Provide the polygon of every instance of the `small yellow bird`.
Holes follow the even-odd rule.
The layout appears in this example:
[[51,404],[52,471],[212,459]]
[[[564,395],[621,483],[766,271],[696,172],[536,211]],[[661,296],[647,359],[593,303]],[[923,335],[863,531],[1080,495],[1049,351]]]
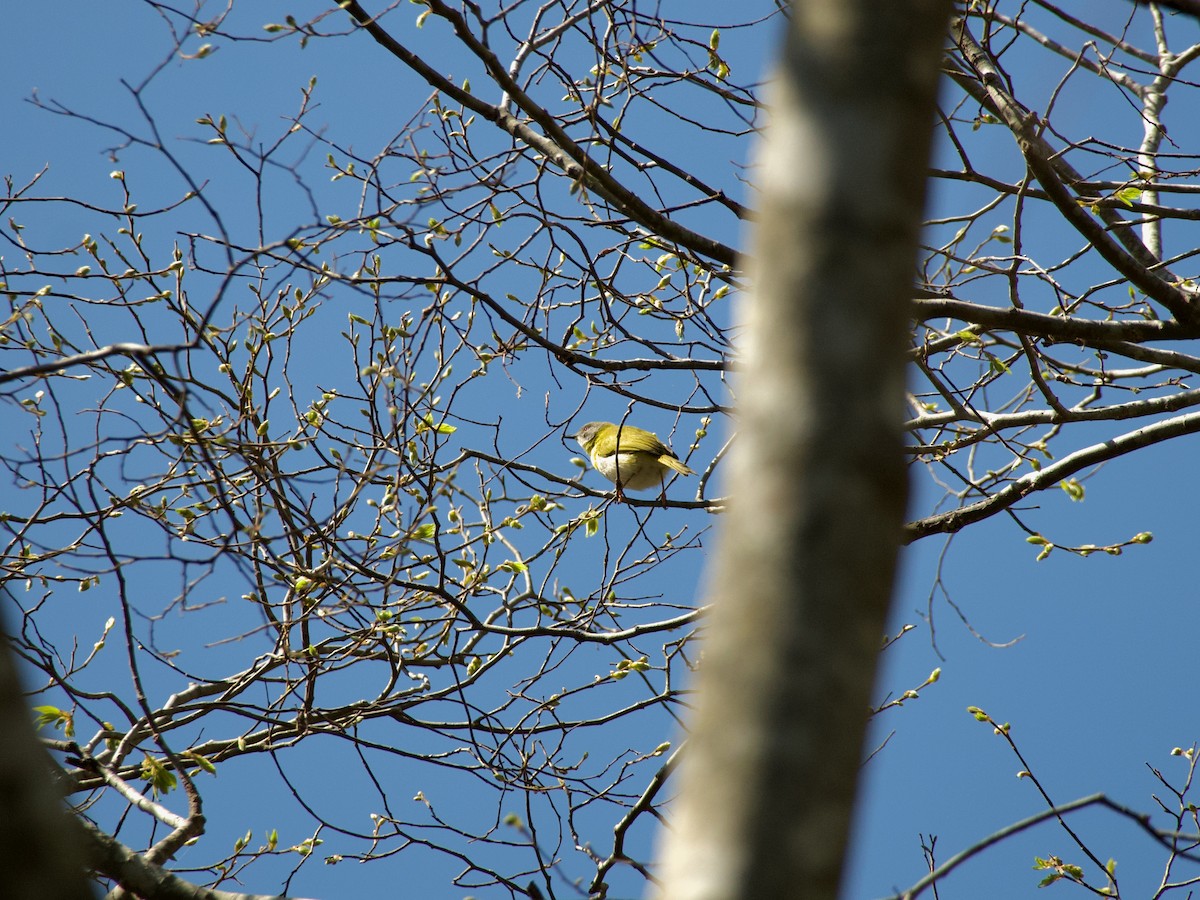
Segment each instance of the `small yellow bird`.
[[653,433],[631,425],[606,422],[594,422],[583,425],[573,437],[588,455],[595,469],[616,485],[617,500],[624,501],[624,490],[644,490],[663,485],[669,469],[684,475],[696,474],[678,459],[674,452]]

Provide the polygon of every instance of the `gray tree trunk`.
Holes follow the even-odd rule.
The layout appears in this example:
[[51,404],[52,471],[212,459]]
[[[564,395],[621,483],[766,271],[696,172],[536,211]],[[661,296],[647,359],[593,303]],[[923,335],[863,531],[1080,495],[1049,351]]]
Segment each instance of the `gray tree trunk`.
[[905,507],[906,479],[901,446],[906,335],[942,38],[951,7],[949,0],[805,0],[795,3],[755,178],[761,187],[750,268],[752,288],[744,302],[740,416],[730,495],[735,499],[724,525],[711,587],[714,604],[698,679],[698,706],[681,773],[681,794],[663,855],[664,896],[670,900],[727,900],[837,896],[876,664],[885,625]]
[[0,895],[11,900],[90,900],[95,896],[86,881],[83,858],[73,823],[66,813],[62,797],[53,785],[50,762],[33,729],[30,706],[22,692],[13,652],[0,626],[0,886]]

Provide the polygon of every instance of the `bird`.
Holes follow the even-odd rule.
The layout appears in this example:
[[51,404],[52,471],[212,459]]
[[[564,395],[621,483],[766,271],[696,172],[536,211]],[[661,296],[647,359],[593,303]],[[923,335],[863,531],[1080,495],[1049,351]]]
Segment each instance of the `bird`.
[[591,422],[582,426],[573,437],[588,455],[595,469],[616,485],[617,501],[626,502],[624,490],[644,490],[662,486],[669,471],[674,471],[683,475],[692,475],[696,473],[679,460],[675,453],[653,433],[632,425],[607,422]]

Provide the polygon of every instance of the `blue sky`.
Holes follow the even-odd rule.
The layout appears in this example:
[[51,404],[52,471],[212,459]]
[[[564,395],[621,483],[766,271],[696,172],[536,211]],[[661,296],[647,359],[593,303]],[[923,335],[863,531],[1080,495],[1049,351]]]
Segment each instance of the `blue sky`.
[[[1187,767],[1170,749],[1190,746],[1200,736],[1194,680],[1196,634],[1200,634],[1192,464],[1198,445],[1191,437],[1108,464],[1087,481],[1087,498],[1078,504],[1057,490],[1028,499],[1029,519],[1058,542],[1103,544],[1151,531],[1155,541],[1113,558],[1099,553],[1084,560],[1058,552],[1043,561],[1006,518],[998,517],[956,536],[942,559],[943,538],[929,538],[906,550],[891,630],[917,626],[884,655],[879,694],[899,694],[941,666],[942,679],[913,700],[876,718],[871,732],[885,747],[868,765],[846,898],[877,897],[905,887],[925,873],[918,835],[936,834],[940,861],[995,830],[1045,808],[1030,782],[1014,777],[1021,767],[999,738],[965,711],[975,705],[1006,723],[1035,774],[1059,803],[1102,790],[1122,804],[1149,811],[1163,791],[1147,765],[1177,783]],[[124,150],[116,163],[102,152],[121,138],[35,108],[27,100],[33,91],[83,114],[140,128],[136,107],[119,79],[136,82],[169,53],[160,21],[141,3],[19,4],[5,13],[12,40],[0,100],[8,136],[0,167],[20,183],[49,163],[43,194],[119,202],[119,186],[108,173],[122,167],[144,207],[180,197],[181,182],[148,155]],[[224,113],[267,141],[284,130],[310,76],[317,75],[319,108],[311,115],[335,140],[368,153],[422,106],[428,90],[397,69],[373,43],[313,41],[302,53],[292,43],[237,45],[224,41],[210,58],[172,62],[145,95],[171,147],[200,171],[213,159],[195,118]],[[285,845],[309,836],[289,789],[269,767],[230,765],[210,787],[210,841],[227,844],[244,831],[279,828]],[[330,867],[311,860],[292,887],[303,896],[332,897],[390,893],[394,896],[460,897],[468,892],[445,886],[455,867],[442,857],[416,847],[400,859]],[[1035,896],[1034,854],[1083,862],[1064,832],[1047,823],[968,864],[944,883],[941,896]],[[352,800],[371,790],[344,742],[324,737],[279,759],[288,777],[305,784],[305,800],[361,831],[368,830]],[[1107,813],[1086,812],[1073,820],[1100,858],[1115,857],[1126,896],[1149,896],[1160,877],[1165,853],[1129,823]],[[270,207],[264,230],[273,241],[313,219],[300,194],[280,189],[289,202]],[[621,415],[624,403],[571,386],[550,417],[565,419],[575,404],[592,403],[578,422]],[[470,801],[444,772],[426,771],[418,788],[448,811]],[[88,646],[109,612],[83,605],[69,623]],[[771,50],[730,35],[721,48],[748,66]],[[973,628],[1000,648],[976,639],[940,595],[927,602],[940,563],[942,582]],[[518,423],[529,401],[483,395],[470,408],[493,406]],[[558,459],[558,471],[569,478],[574,447],[542,446],[531,459]],[[254,10],[265,22],[316,10],[271,3]],[[336,365],[313,346],[307,374],[316,382]],[[1182,104],[1167,113],[1178,141],[1196,112]],[[689,596],[701,573],[694,568],[677,573],[670,589]],[[608,520],[616,547],[633,519],[618,509]],[[218,194],[235,205],[246,183],[231,175]],[[936,497],[918,473],[913,508],[922,509]],[[88,226],[81,220],[43,224],[75,239]],[[253,238],[258,222],[229,221],[230,233]],[[346,201],[332,186],[320,183],[317,203]],[[185,635],[194,621],[165,620],[161,630]],[[527,442],[503,433],[503,450],[524,451]],[[674,421],[665,413],[651,425],[664,434]],[[266,892],[276,886],[248,879],[246,889]],[[686,445],[691,423],[685,423],[674,445]],[[724,239],[741,241],[731,221]],[[930,612],[940,656],[930,644]],[[149,235],[169,247],[175,235]]]

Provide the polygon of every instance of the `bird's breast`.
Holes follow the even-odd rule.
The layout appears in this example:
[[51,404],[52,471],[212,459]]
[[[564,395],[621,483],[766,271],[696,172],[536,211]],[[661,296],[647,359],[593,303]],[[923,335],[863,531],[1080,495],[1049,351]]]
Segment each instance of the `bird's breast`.
[[651,454],[634,452],[593,457],[593,463],[598,471],[611,481],[620,484],[623,489],[642,490],[661,486],[666,469]]

